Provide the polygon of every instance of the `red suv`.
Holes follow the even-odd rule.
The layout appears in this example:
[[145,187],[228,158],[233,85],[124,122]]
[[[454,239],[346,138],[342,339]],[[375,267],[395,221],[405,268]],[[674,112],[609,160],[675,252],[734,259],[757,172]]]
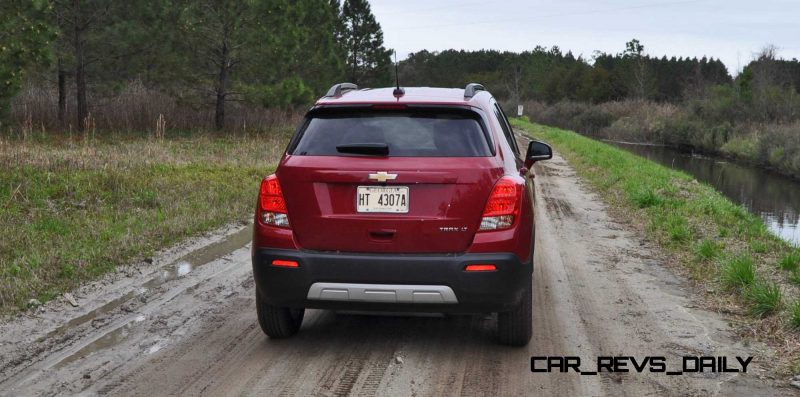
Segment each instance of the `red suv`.
[[532,140],[523,161],[508,120],[492,96],[479,84],[468,84],[465,89],[423,88],[360,89],[351,83],[336,84],[310,109],[294,135],[274,174],[262,180],[255,218],[252,258],[258,319],[263,331],[272,338],[288,337],[298,332],[305,308],[463,313],[498,312],[498,334],[501,344],[527,345],[532,333],[532,268],[534,237],[533,184],[527,176],[533,162],[553,157],[549,145]]

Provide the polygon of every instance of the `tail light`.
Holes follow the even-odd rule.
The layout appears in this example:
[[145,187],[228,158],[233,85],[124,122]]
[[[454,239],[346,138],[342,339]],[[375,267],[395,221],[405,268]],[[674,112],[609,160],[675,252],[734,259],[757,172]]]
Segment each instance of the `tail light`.
[[289,224],[285,200],[278,180],[276,175],[272,174],[262,180],[259,195],[259,203],[260,219],[262,223],[269,225],[288,228]]
[[482,217],[479,231],[487,231],[509,229],[514,223],[516,218],[519,214],[521,205],[522,191],[523,187],[511,177],[502,177],[495,185],[486,204]]

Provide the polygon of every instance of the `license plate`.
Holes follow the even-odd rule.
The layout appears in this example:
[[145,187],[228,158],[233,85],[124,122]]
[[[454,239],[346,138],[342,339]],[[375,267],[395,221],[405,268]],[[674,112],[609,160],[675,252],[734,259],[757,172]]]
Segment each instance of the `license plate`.
[[396,187],[372,186],[358,186],[357,191],[356,200],[357,212],[397,213],[407,213],[409,206],[409,192],[408,187],[404,186]]

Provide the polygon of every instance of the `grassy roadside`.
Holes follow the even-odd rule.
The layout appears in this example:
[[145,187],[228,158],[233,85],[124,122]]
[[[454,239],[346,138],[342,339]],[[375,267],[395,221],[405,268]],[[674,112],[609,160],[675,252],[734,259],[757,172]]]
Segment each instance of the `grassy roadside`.
[[114,269],[117,265],[150,256],[157,250],[189,236],[211,230],[231,221],[248,219],[254,205],[259,179],[272,170],[287,140],[286,132],[279,131],[261,136],[218,137],[207,135],[186,135],[157,140],[144,137],[107,136],[97,140],[74,140],[63,137],[36,137],[32,140],[0,140],[0,249],[0,314],[24,308],[32,297],[44,302],[84,282]]
[[765,340],[778,349],[785,361],[778,364],[785,370],[800,372],[800,305],[798,285],[800,281],[800,253],[787,243],[769,233],[760,219],[721,195],[710,186],[699,183],[687,174],[667,168],[630,153],[566,130],[534,124],[524,119],[515,119],[511,123],[531,136],[552,144],[569,162],[583,178],[599,191],[605,201],[653,238],[707,291],[716,310],[738,313],[744,321],[741,331],[744,336]]

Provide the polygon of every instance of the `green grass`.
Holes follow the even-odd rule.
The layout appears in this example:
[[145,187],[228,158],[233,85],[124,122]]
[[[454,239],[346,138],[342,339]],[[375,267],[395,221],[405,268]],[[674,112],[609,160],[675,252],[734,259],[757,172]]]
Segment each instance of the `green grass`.
[[798,299],[790,306],[789,311],[790,313],[789,324],[792,328],[796,329],[800,329],[800,299]]
[[639,208],[645,208],[660,205],[664,202],[661,196],[651,190],[643,190],[641,191],[634,191],[630,193],[630,200]]
[[783,256],[779,261],[778,265],[781,269],[794,272],[797,271],[800,266],[800,251],[795,250]]
[[[689,269],[698,282],[722,284],[728,288],[717,289],[718,293],[734,294],[740,298],[740,302],[749,306],[753,315],[759,317],[773,313],[780,308],[781,284],[793,287],[792,283],[800,285],[800,250],[793,250],[791,246],[768,232],[762,220],[726,198],[710,186],[699,183],[685,173],[668,168],[613,146],[561,129],[534,124],[522,119],[514,119],[511,124],[532,136],[550,143],[565,158],[581,177],[596,189],[610,205],[625,209],[625,213],[633,214],[632,219],[646,227],[647,232]],[[775,285],[761,281],[769,278],[760,276],[760,269],[768,270],[775,257],[781,258],[778,266],[791,271],[771,280],[779,282]]]
[[767,253],[769,249],[768,245],[762,241],[752,241],[750,245],[751,250],[755,253]]
[[792,272],[791,273],[789,277],[789,281],[793,284],[800,286],[800,270],[796,270]]
[[753,283],[744,289],[744,294],[745,301],[750,305],[750,313],[756,317],[761,318],[774,313],[780,309],[782,296],[780,287],[776,283],[760,280]]
[[666,229],[667,234],[672,242],[679,243],[686,243],[692,239],[693,233],[687,221],[683,216],[676,214],[669,214],[664,225]]
[[703,261],[713,260],[719,257],[723,248],[718,243],[713,240],[709,239],[704,239],[696,245],[695,252],[697,258]]
[[23,308],[31,297],[45,301],[133,260],[151,255],[157,250],[187,237],[211,230],[232,221],[249,219],[256,197],[259,179],[270,172],[285,144],[285,133],[261,136],[223,137],[200,135],[155,141],[143,138],[111,137],[87,144],[57,137],[35,142],[0,140],[0,229],[0,313]]
[[729,288],[740,288],[749,286],[755,281],[755,270],[752,258],[748,256],[740,256],[738,257],[730,258],[721,266],[720,278],[723,285]]

